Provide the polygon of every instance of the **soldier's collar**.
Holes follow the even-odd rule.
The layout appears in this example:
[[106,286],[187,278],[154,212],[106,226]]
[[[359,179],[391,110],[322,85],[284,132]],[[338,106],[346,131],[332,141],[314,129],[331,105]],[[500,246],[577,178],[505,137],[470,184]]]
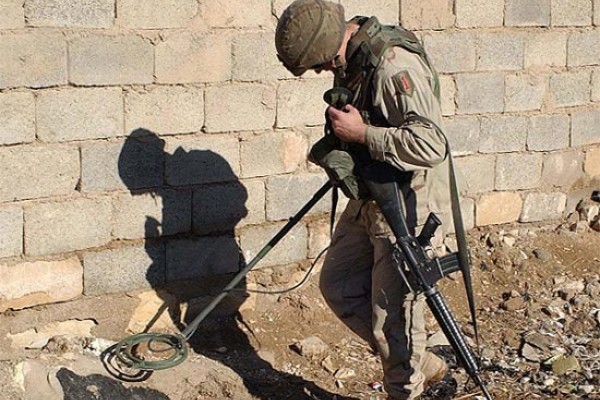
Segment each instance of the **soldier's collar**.
[[381,25],[376,17],[372,17],[356,16],[348,22],[360,25],[359,29],[350,39],[347,46],[346,55],[346,59],[348,63],[360,48],[363,42],[368,41],[381,31]]

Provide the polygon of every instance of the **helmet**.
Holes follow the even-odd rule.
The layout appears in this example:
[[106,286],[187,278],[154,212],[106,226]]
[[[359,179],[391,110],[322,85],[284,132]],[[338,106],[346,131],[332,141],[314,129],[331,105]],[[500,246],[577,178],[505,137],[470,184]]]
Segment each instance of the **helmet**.
[[280,18],[277,26],[275,40],[279,59],[289,71],[297,77],[313,66],[333,60],[341,46],[345,31],[344,9],[341,5],[323,0],[296,0],[285,9]]

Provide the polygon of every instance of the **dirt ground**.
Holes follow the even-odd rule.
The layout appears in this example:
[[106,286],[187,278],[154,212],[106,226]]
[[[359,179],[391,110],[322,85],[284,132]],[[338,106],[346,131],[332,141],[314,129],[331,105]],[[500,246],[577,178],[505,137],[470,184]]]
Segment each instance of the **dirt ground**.
[[[98,356],[100,350],[126,334],[128,321],[131,332],[131,315],[140,302],[133,294],[86,300],[97,302],[79,309],[75,306],[44,307],[0,316],[0,327],[8,331],[2,337],[19,332],[34,318],[41,327],[45,322],[41,315],[67,312],[78,321],[85,320],[86,311],[103,304],[117,312],[88,316],[96,325],[92,332],[93,338],[109,339],[104,346],[87,338],[54,336],[47,344],[26,350],[0,342],[0,382],[4,386],[4,399],[67,400],[103,399],[186,400],[202,399],[279,400],[297,399],[382,400],[386,398],[380,387],[382,374],[378,358],[368,346],[342,325],[328,309],[318,290],[318,264],[307,283],[297,290],[283,294],[235,293],[202,323],[191,341],[191,355],[183,364],[173,369],[140,375],[126,383],[106,372]],[[588,228],[573,232],[567,225],[542,227],[506,226],[474,230],[468,235],[472,257],[472,275],[477,304],[484,381],[495,399],[600,399],[600,233]],[[153,320],[181,318],[188,323],[224,285],[226,279],[201,288],[173,289],[159,296],[167,305],[174,297],[177,305]],[[292,265],[287,267],[252,270],[243,286],[247,289],[275,290],[291,286],[304,275],[309,265]],[[451,378],[425,393],[424,400],[459,399],[478,399],[479,392],[460,367],[452,365]],[[473,329],[470,323],[462,278],[458,275],[455,279],[445,278],[439,286],[467,335],[472,338]],[[578,366],[557,372],[544,362],[559,354],[577,357]],[[450,354],[439,340],[441,332],[429,313],[427,317],[431,344],[441,354]],[[150,331],[177,331],[176,326],[154,325]],[[532,340],[533,333],[541,334],[549,343]],[[203,290],[204,297],[196,298],[198,290]]]
[[[589,384],[594,387],[592,393],[579,393],[576,388],[588,382],[580,373],[571,372],[556,378],[556,384],[540,389],[519,383],[542,369],[539,362],[529,362],[520,357],[523,336],[532,331],[539,331],[550,318],[541,310],[553,300],[559,299],[563,308],[570,304],[551,291],[561,282],[594,281],[600,273],[600,233],[590,230],[580,233],[551,227],[536,229],[505,227],[471,232],[470,245],[473,257],[472,279],[478,306],[478,321],[484,365],[483,377],[495,399],[566,398],[600,399],[599,358]],[[259,380],[261,386],[274,389],[272,394],[256,398],[283,399],[293,398],[286,390],[286,374],[297,375],[329,392],[357,399],[385,398],[372,389],[372,382],[382,382],[382,374],[378,360],[369,347],[341,325],[328,309],[319,294],[315,278],[300,290],[284,295],[265,312],[243,311],[238,327],[245,335],[237,341],[232,341],[233,334],[225,333],[220,341],[212,330],[198,338],[212,337],[203,344],[215,350],[215,358],[247,376],[253,376],[250,360],[255,352],[272,362],[274,382],[268,385]],[[560,340],[581,336],[597,341],[589,348],[598,357],[598,342],[600,338],[600,322],[586,316],[591,308],[576,310],[573,306],[571,326],[560,333]],[[448,278],[440,284],[440,288],[467,334],[472,332],[463,282],[459,274],[454,280]],[[329,346],[327,350],[316,356],[303,356],[293,349],[293,344],[313,335],[321,339]],[[452,373],[459,383],[458,391],[452,396],[431,392],[427,398],[434,399],[452,398],[463,399],[479,391],[470,383],[464,387],[466,376],[460,368],[455,368]],[[503,236],[514,237],[517,241],[511,247],[502,242],[493,252],[489,241],[502,240]],[[439,329],[430,313],[428,319],[429,334],[439,337]],[[514,310],[505,305],[510,298],[523,299],[523,305]],[[533,251],[541,249],[550,252],[550,259],[536,257]],[[248,340],[253,348],[248,354]],[[596,308],[600,298],[594,298]]]

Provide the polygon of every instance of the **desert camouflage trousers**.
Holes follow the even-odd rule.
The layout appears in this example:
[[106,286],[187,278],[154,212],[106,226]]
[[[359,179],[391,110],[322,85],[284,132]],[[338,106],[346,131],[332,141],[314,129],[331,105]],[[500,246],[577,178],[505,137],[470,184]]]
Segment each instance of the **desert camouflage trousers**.
[[[353,331],[372,346],[380,355],[384,372],[384,385],[391,398],[402,400],[416,398],[423,390],[424,378],[421,367],[425,355],[426,335],[424,319],[425,303],[423,294],[416,297],[407,289],[394,263],[392,256],[395,239],[378,206],[373,201],[365,202],[351,200],[339,220],[321,272],[320,287],[326,301],[335,314]],[[437,237],[434,245],[441,244],[441,238]]]

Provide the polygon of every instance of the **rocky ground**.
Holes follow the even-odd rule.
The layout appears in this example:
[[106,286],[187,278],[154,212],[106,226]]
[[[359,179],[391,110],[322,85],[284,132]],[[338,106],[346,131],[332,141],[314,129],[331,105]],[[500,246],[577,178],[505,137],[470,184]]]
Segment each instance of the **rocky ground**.
[[[227,281],[172,287],[156,292],[150,291],[83,299],[79,301],[5,313],[0,316],[0,399],[65,400],[106,399],[182,400],[205,399],[275,400],[294,399],[383,400],[385,396],[380,387],[382,375],[377,356],[334,318],[318,293],[316,270],[300,289],[284,294],[247,293],[255,289],[271,291],[287,287],[300,280],[309,265],[291,265],[282,268],[253,270],[242,285],[245,290],[235,293],[202,324],[191,342],[191,355],[183,364],[168,370],[146,373],[122,368],[105,350],[121,337],[148,328],[152,331],[175,332],[200,311]],[[598,203],[585,202],[564,223],[545,226],[505,226],[474,230],[468,235],[473,259],[473,282],[476,293],[484,380],[495,399],[600,399],[600,233]],[[454,365],[446,382],[429,389],[426,400],[457,399],[479,399],[480,393],[460,367]],[[462,280],[459,276],[454,279],[444,279],[440,287],[468,337],[472,337]],[[428,314],[429,346],[452,361],[452,356],[432,316]]]

